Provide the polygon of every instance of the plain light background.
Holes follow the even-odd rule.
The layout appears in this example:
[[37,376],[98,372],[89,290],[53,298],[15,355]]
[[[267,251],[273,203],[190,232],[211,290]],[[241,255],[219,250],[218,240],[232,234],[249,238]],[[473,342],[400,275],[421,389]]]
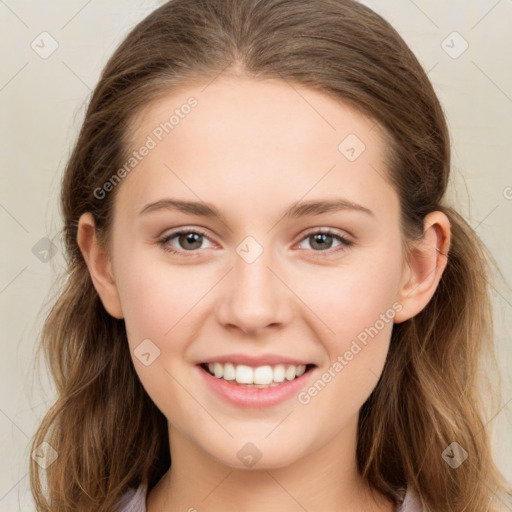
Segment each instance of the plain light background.
[[[62,226],[58,206],[61,175],[79,128],[88,98],[108,57],[132,27],[163,1],[135,0],[82,0],[39,2],[35,0],[0,0],[0,43],[2,50],[2,65],[0,69],[1,150],[0,224],[2,228],[0,290],[0,317],[2,329],[0,368],[0,511],[34,511],[29,491],[28,467],[31,439],[42,417],[55,398],[53,387],[41,363],[41,374],[34,375],[34,355],[52,284],[64,268],[64,258],[58,233]],[[512,271],[512,60],[512,0],[374,0],[365,3],[387,18],[405,39],[427,71],[445,109],[451,132],[453,148],[453,173],[449,196],[494,255],[505,279],[494,284],[497,351],[503,378],[503,406],[489,422],[496,461],[508,480],[512,482],[512,387],[511,383]],[[44,253],[52,242],[56,253]]]

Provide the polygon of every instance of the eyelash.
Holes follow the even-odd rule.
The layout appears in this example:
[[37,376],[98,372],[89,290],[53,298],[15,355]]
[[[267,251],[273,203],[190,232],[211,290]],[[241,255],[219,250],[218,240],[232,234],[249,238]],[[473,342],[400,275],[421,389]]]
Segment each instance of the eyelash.
[[[326,228],[306,233],[300,241],[301,242],[311,236],[318,234],[326,234],[332,236],[342,243],[337,248],[320,251],[311,250],[314,253],[318,253],[313,256],[316,257],[323,257],[331,255],[334,253],[340,252],[345,250],[352,246],[354,242],[344,237],[330,229]],[[187,253],[191,253],[189,257],[199,256],[197,250],[189,251],[179,251],[172,248],[167,242],[180,235],[193,233],[201,235],[210,240],[207,234],[201,230],[193,229],[182,229],[175,232],[171,233],[160,239],[157,242],[162,248],[166,252],[180,256]]]

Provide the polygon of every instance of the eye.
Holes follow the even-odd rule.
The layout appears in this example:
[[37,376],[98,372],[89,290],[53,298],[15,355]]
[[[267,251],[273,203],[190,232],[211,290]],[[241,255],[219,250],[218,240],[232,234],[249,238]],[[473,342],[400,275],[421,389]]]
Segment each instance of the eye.
[[[352,245],[352,241],[333,231],[328,229],[324,229],[308,233],[301,241],[308,241],[314,252],[318,252],[323,253],[327,252],[330,254],[344,250]],[[339,245],[335,249],[331,251],[333,240],[339,240]],[[314,256],[320,256],[319,254]]]
[[[165,251],[176,254],[182,254],[186,252],[194,252],[201,247],[204,240],[209,240],[206,235],[206,234],[198,230],[190,229],[183,229],[169,234],[157,241],[159,244]],[[169,242],[176,238],[182,250],[178,250],[174,249],[172,243],[170,246]]]
[[[181,229],[181,230],[173,232],[158,240],[158,244],[167,252],[174,254],[181,255],[188,252],[195,256],[198,249],[203,248],[202,243],[206,240],[211,244],[210,247],[213,247],[206,233],[195,229]],[[352,241],[337,233],[328,229],[324,229],[308,233],[300,242],[309,241],[313,252],[330,254],[345,250],[353,244]],[[176,238],[179,245],[179,250],[175,249],[175,245],[169,243]],[[332,250],[333,240],[338,240],[339,244]],[[324,256],[324,254],[317,254],[314,256]]]

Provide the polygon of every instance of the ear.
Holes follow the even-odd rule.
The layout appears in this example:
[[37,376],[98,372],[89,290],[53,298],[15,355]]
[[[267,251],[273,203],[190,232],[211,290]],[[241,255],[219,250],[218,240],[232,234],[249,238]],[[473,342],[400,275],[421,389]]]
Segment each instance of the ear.
[[413,317],[423,310],[431,299],[436,290],[447,264],[451,237],[451,231],[449,219],[445,214],[436,210],[425,217],[423,235],[421,239],[413,242],[404,265],[397,301],[402,305],[402,310],[395,315],[394,323],[401,323]]
[[95,288],[99,295],[104,307],[111,316],[118,319],[122,319],[123,317],[118,291],[115,282],[109,255],[106,249],[98,242],[94,219],[91,213],[87,212],[80,216],[77,235],[77,242],[85,260]]

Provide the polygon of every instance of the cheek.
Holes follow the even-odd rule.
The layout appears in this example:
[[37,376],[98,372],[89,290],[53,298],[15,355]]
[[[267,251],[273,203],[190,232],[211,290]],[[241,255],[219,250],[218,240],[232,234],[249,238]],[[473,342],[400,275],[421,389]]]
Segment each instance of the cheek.
[[[310,392],[306,389],[306,401],[322,389],[322,397],[319,401],[326,407],[347,407],[346,411],[356,411],[364,402],[375,386],[382,371],[387,356],[394,318],[401,305],[395,301],[401,275],[401,259],[399,251],[390,246],[387,251],[377,251],[350,261],[335,270],[330,268],[323,273],[316,273],[314,277],[301,278],[301,293],[305,303],[316,315],[317,335],[328,357],[328,361],[318,377],[323,380]],[[323,392],[325,381],[329,382],[325,387]]]
[[[174,326],[179,322],[180,328],[186,321],[186,305],[192,303],[187,298],[187,288],[186,283],[182,283],[179,278],[179,273],[166,275],[158,271],[156,264],[144,264],[136,265],[132,259],[130,268],[138,270],[121,272],[118,287],[128,337],[132,350],[143,340],[148,338],[152,340],[162,349],[164,346],[163,342],[172,337]],[[193,287],[191,287],[189,295],[194,296]]]
[[317,337],[320,339],[328,359],[319,370],[316,378],[309,388],[304,389],[298,397],[300,403],[313,408],[318,418],[320,430],[322,418],[329,418],[331,434],[339,431],[348,420],[358,412],[377,384],[385,364],[397,305],[394,301],[394,288],[395,278],[389,281],[373,280],[366,275],[359,275],[354,271],[351,276],[338,281],[334,287],[331,281],[330,288],[331,292],[322,299],[318,298],[311,309],[319,312],[323,323],[318,325]]
[[171,278],[171,273],[165,278],[156,271],[156,265],[142,265],[133,268],[145,269],[125,275],[120,288],[120,293],[129,346],[135,370],[142,384],[156,406],[165,414],[171,409],[176,417],[180,417],[190,407],[189,398],[180,387],[179,381],[186,381],[187,375],[183,374],[182,361],[185,356],[187,341],[194,326],[194,315],[186,313],[197,300],[197,291],[187,298],[185,284]]
[[337,268],[327,268],[309,275],[304,272],[298,281],[297,293],[311,310],[317,315],[317,323],[320,319],[324,325],[322,339],[329,331],[335,340],[334,345],[339,349],[343,348],[347,340],[354,338],[375,324],[382,330],[382,326],[380,320],[383,314],[393,319],[395,312],[393,308],[396,298],[401,275],[401,260],[399,254],[388,253],[387,257],[377,256],[356,258],[352,261],[342,264]]

